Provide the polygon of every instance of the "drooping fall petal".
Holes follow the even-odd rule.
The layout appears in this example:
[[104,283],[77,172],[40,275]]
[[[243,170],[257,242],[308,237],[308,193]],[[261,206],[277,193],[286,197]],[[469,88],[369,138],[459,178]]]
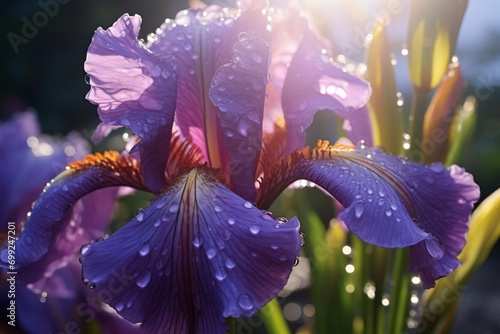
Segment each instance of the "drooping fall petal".
[[451,273],[458,263],[456,257],[464,245],[469,216],[475,203],[479,197],[479,188],[473,181],[472,176],[457,166],[452,166],[448,169],[438,163],[428,166],[417,164],[406,159],[385,154],[379,150],[366,148],[355,149],[330,145],[320,142],[315,149],[292,153],[287,160],[276,166],[269,176],[262,180],[257,199],[257,204],[267,207],[286,186],[298,179],[306,179],[323,188],[340,202],[346,208],[339,216],[346,224],[352,232],[365,241],[378,246],[391,248],[411,246],[412,260],[409,269],[422,275],[424,286],[428,287],[434,284],[434,280]]
[[[145,190],[137,161],[121,156],[115,152],[89,156],[82,162],[72,164],[70,168],[62,173],[46,186],[42,194],[33,205],[33,209],[28,215],[23,232],[15,243],[16,251],[16,261],[14,270],[18,273],[17,278],[26,283],[33,283],[44,276],[49,276],[55,270],[71,258],[78,251],[82,244],[103,235],[113,212],[114,206],[117,196],[117,188],[101,189],[106,187],[129,186]],[[0,266],[8,268],[8,251],[5,247],[0,254]]]
[[113,294],[106,301],[130,322],[142,322],[141,328],[149,332],[196,333],[216,333],[225,331],[224,317],[250,316],[275,296],[286,283],[301,243],[296,219],[282,223],[235,194],[220,182],[218,172],[202,165],[180,174],[169,188],[125,226],[103,241],[85,245],[82,249],[83,276],[85,281],[98,292],[108,289],[119,274],[125,287],[121,293]]

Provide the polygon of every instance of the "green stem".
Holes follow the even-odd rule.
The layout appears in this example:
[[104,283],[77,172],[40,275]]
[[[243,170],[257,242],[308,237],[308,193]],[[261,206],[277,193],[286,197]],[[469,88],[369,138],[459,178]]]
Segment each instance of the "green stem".
[[236,332],[236,322],[234,318],[230,317],[228,318],[226,318],[225,322],[227,323],[225,324],[229,326],[229,330],[225,333],[228,334],[235,334]]
[[405,248],[400,248],[395,250],[395,256],[393,270],[393,277],[390,292],[391,290],[391,295],[389,307],[389,320],[387,333],[401,333],[407,317],[407,311],[409,300],[409,276],[406,272],[406,268],[409,260],[409,249]]
[[421,163],[424,159],[425,152],[424,151],[425,147],[422,146],[423,129],[425,112],[426,112],[427,106],[428,90],[415,90],[413,96],[410,113],[409,126],[410,137],[411,143],[410,149],[408,153],[409,158],[414,161]]
[[269,334],[275,333],[280,334],[291,334],[290,330],[284,317],[279,303],[275,297],[267,304],[261,308],[260,312],[263,318],[264,325],[266,329]]

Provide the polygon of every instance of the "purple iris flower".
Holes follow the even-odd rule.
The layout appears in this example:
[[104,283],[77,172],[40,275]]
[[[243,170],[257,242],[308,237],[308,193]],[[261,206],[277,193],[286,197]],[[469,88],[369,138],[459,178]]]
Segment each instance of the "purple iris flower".
[[[98,137],[119,126],[128,128],[139,137],[129,153],[108,152],[89,156],[82,161],[72,164],[48,186],[36,202],[18,243],[18,272],[27,283],[36,280],[48,261],[70,253],[71,248],[59,253],[52,251],[68,226],[67,217],[76,204],[106,187],[127,186],[151,192],[155,195],[147,209],[139,210],[133,220],[104,240],[85,244],[81,249],[83,281],[98,293],[109,292],[104,300],[124,317],[148,332],[195,333],[216,333],[225,331],[224,317],[251,316],[276,295],[286,283],[301,245],[298,219],[285,222],[266,211],[281,192],[296,180],[306,179],[323,188],[346,208],[340,217],[355,234],[365,241],[384,247],[411,247],[412,261],[410,269],[421,274],[425,286],[431,286],[437,278],[447,275],[458,265],[456,257],[464,245],[468,218],[480,191],[471,176],[459,167],[446,168],[439,164],[423,166],[369,147],[371,143],[371,129],[366,107],[370,92],[369,84],[348,73],[331,61],[328,43],[320,37],[298,11],[291,8],[282,13],[269,9],[265,1],[242,1],[239,8],[211,7],[181,11],[174,20],[168,20],[145,42],[138,39],[141,17],[124,15],[110,28],[97,30],[88,51],[85,69],[89,75],[91,88],[87,98],[97,105],[102,124],[98,129]],[[316,111],[329,108],[345,120],[345,128],[353,142],[364,140],[357,148],[320,142],[315,149],[305,148],[305,130],[311,123]],[[101,217],[100,211],[91,218],[80,218],[84,227]],[[127,288],[113,291],[118,281]],[[96,205],[107,203],[101,195]]]
[[[82,159],[89,151],[88,143],[80,135],[73,133],[62,139],[41,134],[35,112],[27,111],[14,115],[10,121],[0,124],[0,154],[4,160],[0,173],[0,193],[2,205],[0,209],[1,234],[0,243],[4,245],[9,242],[7,231],[15,231],[6,224],[13,221],[16,225],[16,235],[21,234],[21,226],[33,202],[39,195],[47,181],[55,177],[64,170],[66,165],[76,160]],[[80,266],[75,256],[68,259],[60,259],[43,269],[47,275],[25,286],[16,283],[15,299],[17,312],[17,327],[28,333],[50,333],[76,331],[93,322],[98,322],[102,333],[114,333],[119,332],[136,333],[140,330],[124,320],[113,311],[106,310],[92,293],[80,283]],[[7,307],[12,299],[8,297],[9,287],[1,283],[0,304]],[[66,236],[77,242],[86,242],[89,237],[78,240],[83,232],[68,230]],[[103,223],[99,236],[107,226]],[[63,267],[52,272],[55,267]]]

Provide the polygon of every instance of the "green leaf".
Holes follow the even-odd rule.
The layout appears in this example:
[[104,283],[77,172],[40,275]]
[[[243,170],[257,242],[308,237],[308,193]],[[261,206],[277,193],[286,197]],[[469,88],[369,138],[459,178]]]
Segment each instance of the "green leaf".
[[397,101],[397,90],[389,42],[386,35],[385,28],[382,24],[378,24],[373,33],[373,37],[367,51],[366,59],[367,69],[366,75],[372,89],[372,94],[369,104],[370,110],[373,115],[375,145],[384,147],[386,151],[397,155],[402,153],[402,139],[403,129],[401,116],[398,110]]

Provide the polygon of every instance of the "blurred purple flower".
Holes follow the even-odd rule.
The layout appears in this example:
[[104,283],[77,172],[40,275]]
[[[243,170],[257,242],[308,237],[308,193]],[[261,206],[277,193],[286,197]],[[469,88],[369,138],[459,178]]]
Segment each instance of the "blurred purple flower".
[[[423,166],[363,146],[371,144],[371,128],[365,106],[371,93],[368,84],[348,73],[330,60],[328,43],[319,36],[297,10],[290,8],[282,14],[269,10],[265,1],[243,1],[238,9],[213,6],[179,12],[175,20],[167,20],[146,43],[138,39],[141,17],[124,15],[110,28],[96,30],[84,65],[92,85],[87,99],[97,104],[101,121],[98,137],[119,126],[127,127],[140,137],[129,155],[109,152],[89,156],[56,178],[37,201],[17,245],[19,252],[18,271],[28,283],[46,264],[44,258],[69,254],[69,248],[55,254],[48,245],[55,245],[67,226],[67,212],[77,200],[104,187],[127,186],[152,192],[155,196],[148,208],[139,211],[133,220],[103,241],[86,244],[81,248],[84,282],[100,293],[117,281],[114,273],[121,272],[126,278],[126,289],[109,295],[106,301],[121,315],[148,332],[224,332],[224,317],[251,316],[276,295],[287,281],[300,248],[299,221],[295,218],[285,223],[265,211],[283,190],[296,180],[307,179],[322,187],[346,208],[341,217],[348,227],[363,240],[385,247],[404,247],[413,245],[412,269],[421,273],[427,285],[455,268],[456,252],[461,248],[469,214],[479,194],[471,176],[455,166],[447,170],[441,165]],[[357,149],[322,142],[313,150],[305,148],[305,129],[311,124],[315,111],[329,108],[347,121],[345,127],[354,140],[364,140]],[[81,218],[84,225],[103,217],[97,211],[92,219]],[[99,207],[107,202],[102,195],[97,202]],[[441,208],[444,203],[449,206],[451,215]]]
[[[8,242],[7,236],[7,222],[14,222],[17,226],[17,233],[21,232],[21,226],[34,201],[39,195],[46,183],[64,170],[66,165],[76,160],[82,159],[89,151],[88,143],[79,135],[73,132],[63,139],[41,134],[35,113],[30,111],[15,114],[8,122],[0,124],[0,153],[4,163],[0,171],[0,193],[2,204],[0,210],[2,245]],[[93,321],[98,321],[102,333],[115,333],[126,329],[128,334],[140,330],[127,323],[113,311],[105,310],[101,305],[80,282],[80,270],[73,251],[70,258],[65,259],[59,258],[41,271],[44,277],[32,276],[31,284],[26,287],[20,284],[16,284],[15,298],[19,328],[26,333],[66,332],[70,328],[75,330]],[[75,240],[80,243],[91,240],[93,236],[89,236],[75,225],[73,229],[68,229],[66,236],[71,237],[68,241]],[[0,294],[0,304],[9,303],[8,286]],[[97,234],[101,235],[107,225],[103,225]]]

